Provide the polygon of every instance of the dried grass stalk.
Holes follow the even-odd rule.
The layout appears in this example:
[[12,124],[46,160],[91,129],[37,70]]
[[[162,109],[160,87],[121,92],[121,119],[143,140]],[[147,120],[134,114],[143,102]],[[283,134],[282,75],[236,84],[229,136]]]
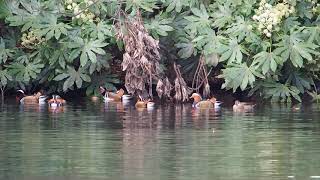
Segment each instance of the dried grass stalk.
[[116,37],[124,42],[125,53],[123,55],[122,70],[126,71],[125,80],[125,86],[129,94],[134,94],[143,91],[145,91],[147,86],[149,86],[149,94],[152,98],[152,82],[154,79],[157,80],[160,73],[159,58],[160,60],[159,47],[159,42],[150,36],[145,28],[140,15],[138,11],[136,18],[129,17],[125,12],[121,12],[124,16],[124,21],[120,21],[116,23]]
[[210,73],[210,72],[208,73],[205,64],[205,60],[203,55],[201,55],[199,61],[199,63],[196,70],[193,80],[192,85],[192,89],[197,90],[195,91],[199,93],[201,87],[203,87],[203,93],[202,93],[204,98],[209,97],[210,95],[210,86],[208,80],[208,76]]
[[171,99],[171,94],[172,86],[168,78],[165,78],[163,82],[160,78],[159,80],[157,84],[157,85],[156,89],[159,97],[162,98],[166,98]]
[[181,74],[180,70],[177,66],[175,62],[174,64],[174,68],[176,73],[175,86],[174,84],[175,93],[174,97],[176,101],[181,101],[183,102],[188,101],[189,97],[188,95],[193,91],[187,86],[187,85]]

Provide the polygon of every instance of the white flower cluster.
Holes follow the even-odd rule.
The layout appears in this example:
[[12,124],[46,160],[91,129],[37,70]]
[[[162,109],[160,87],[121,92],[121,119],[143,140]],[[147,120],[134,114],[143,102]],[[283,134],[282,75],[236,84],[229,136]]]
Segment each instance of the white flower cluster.
[[79,2],[75,0],[65,0],[65,3],[67,10],[73,11],[73,14],[76,16],[72,18],[75,19],[80,19],[84,22],[93,22],[95,15],[86,8],[94,3],[94,0],[84,0],[81,2]]
[[289,4],[288,4],[286,0],[283,0],[283,2],[279,3],[274,6],[271,5],[266,2],[266,0],[261,0],[258,10],[257,10],[255,15],[251,18],[254,18],[252,19],[258,22],[258,30],[262,32],[268,37],[270,38],[272,35],[272,31],[276,25],[277,26],[280,23],[284,17],[288,17],[289,15],[295,11],[294,7]]
[[33,47],[38,45],[45,41],[45,38],[40,37],[36,36],[34,32],[32,31],[27,32],[29,33],[23,33],[22,38],[21,36],[21,41],[22,41],[21,45],[27,48],[28,48],[32,49]]
[[318,4],[316,0],[308,0],[306,1],[312,4],[312,11],[315,15],[318,11],[319,14],[320,10],[320,4],[319,2]]

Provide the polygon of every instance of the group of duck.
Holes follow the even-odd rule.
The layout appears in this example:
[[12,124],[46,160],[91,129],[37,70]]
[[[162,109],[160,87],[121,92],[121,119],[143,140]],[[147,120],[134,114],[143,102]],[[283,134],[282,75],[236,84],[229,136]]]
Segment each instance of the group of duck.
[[[119,101],[128,102],[132,99],[132,96],[130,95],[124,95],[125,91],[122,89],[119,90],[115,93],[107,91],[105,88],[101,87],[100,88],[100,92],[103,97],[105,102],[109,102],[113,101],[115,102]],[[150,98],[146,99],[139,95],[138,98],[138,99],[135,105],[136,108],[153,108],[155,104]]]
[[22,90],[18,90],[17,99],[22,104],[43,104],[48,103],[49,106],[54,108],[55,107],[59,107],[64,105],[65,103],[66,105],[66,100],[65,100],[58,95],[52,95],[52,98],[48,99],[48,96],[45,95],[41,92],[40,91],[32,95],[26,95],[24,91]]
[[[42,104],[47,103],[51,107],[57,107],[62,106],[66,104],[66,100],[65,100],[58,95],[52,95],[52,98],[48,99],[48,96],[44,95],[40,92],[38,92],[33,95],[25,95],[24,90],[18,90],[19,94],[17,97],[21,104]],[[193,99],[192,107],[200,109],[219,109],[222,102],[213,97],[209,99],[202,99],[201,95],[197,93],[193,93],[189,99]],[[121,101],[125,103],[129,102],[132,99],[132,95],[126,95],[124,90],[120,89],[116,92],[107,91],[104,87],[100,87],[100,92],[105,102],[119,102]],[[236,100],[233,106],[233,111],[237,112],[252,111],[256,105],[254,104],[245,102],[241,102]],[[153,108],[156,104],[149,98],[144,98],[139,95],[136,103],[135,104],[135,108]]]
[[[196,93],[193,93],[190,98],[190,99],[194,99],[193,100],[192,108],[205,109],[209,109],[211,108],[218,109],[222,103],[223,102],[219,101],[214,97],[207,99],[203,100],[200,94]],[[106,88],[100,87],[100,91],[101,95],[103,95],[105,103],[106,102],[115,101],[115,102],[119,101],[128,102],[132,97],[133,96],[123,94],[126,92],[122,89],[118,90],[116,93],[110,92],[105,89]],[[256,104],[255,104],[248,102],[241,102],[238,100],[236,100],[233,106],[233,111],[238,112],[245,112],[252,111],[254,108]],[[143,98],[140,96],[138,96],[138,99],[134,106],[137,108],[153,108],[155,104],[152,100],[148,98],[148,99]]]

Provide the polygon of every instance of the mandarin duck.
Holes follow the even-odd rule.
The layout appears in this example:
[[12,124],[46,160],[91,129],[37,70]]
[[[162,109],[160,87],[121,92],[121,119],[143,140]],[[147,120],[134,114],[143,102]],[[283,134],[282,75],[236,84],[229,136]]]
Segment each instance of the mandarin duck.
[[105,102],[114,101],[127,101],[132,98],[130,95],[124,95],[125,92],[124,91],[122,88],[117,91],[116,93],[110,92],[108,92],[105,88],[100,86],[100,90],[101,96],[102,94]]
[[192,107],[197,108],[219,108],[222,103],[223,102],[217,101],[215,97],[210,98],[212,99],[202,100],[202,99],[201,95],[197,93],[193,93],[191,97],[189,97],[194,99],[194,101],[192,105]]
[[150,100],[152,99],[144,100],[140,95],[138,99],[138,100],[135,105],[136,108],[146,108],[150,109],[154,108],[155,103],[152,101]]
[[55,107],[63,106],[66,102],[65,100],[58,95],[52,95],[52,98],[48,100],[48,102],[49,106],[54,108]]
[[18,95],[17,97],[21,104],[40,104],[45,103],[45,101],[47,98],[47,96],[41,94],[43,93],[39,92],[38,92],[33,95],[29,95],[27,96],[23,90],[18,90],[22,95],[21,99]]

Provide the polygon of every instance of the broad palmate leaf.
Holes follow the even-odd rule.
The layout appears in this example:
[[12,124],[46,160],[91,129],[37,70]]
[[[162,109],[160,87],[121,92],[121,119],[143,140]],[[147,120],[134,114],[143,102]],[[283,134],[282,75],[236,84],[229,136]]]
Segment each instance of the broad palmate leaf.
[[243,53],[246,54],[247,54],[247,52],[243,47],[242,45],[238,44],[237,39],[230,39],[228,43],[229,44],[222,44],[218,47],[217,51],[221,56],[219,62],[228,61],[227,63],[229,64],[236,63],[240,64],[242,61],[243,57]]
[[14,76],[17,81],[26,82],[30,81],[31,79],[35,79],[37,76],[41,71],[44,66],[45,65],[38,62],[33,62],[23,63],[15,62],[5,67],[8,67],[10,74],[12,74]]
[[310,42],[305,41],[302,39],[300,31],[297,31],[290,34],[291,35],[286,35],[284,36],[282,41],[281,41],[275,46],[279,47],[273,52],[278,55],[281,55],[284,61],[291,59],[290,60],[295,67],[303,67],[303,60],[305,59],[310,62],[313,61],[313,55],[319,55],[319,52],[315,51],[318,46]]
[[241,90],[245,90],[249,84],[252,87],[255,81],[256,81],[256,77],[263,78],[264,78],[264,76],[258,72],[254,66],[252,66],[248,67],[246,63],[241,63],[243,64],[232,64],[227,67],[227,68],[222,70],[222,74],[220,77],[224,78],[225,82],[222,86],[222,88],[231,89],[235,92],[236,91],[239,86]]
[[7,85],[8,81],[12,81],[13,79],[12,77],[7,70],[8,69],[3,69],[5,70],[0,70],[0,86],[3,87]]
[[100,40],[84,39],[77,37],[75,38],[74,39],[74,46],[72,46],[76,48],[71,53],[72,55],[81,53],[80,58],[80,62],[82,67],[86,65],[88,61],[89,58],[93,64],[97,62],[97,58],[95,53],[102,55],[104,55],[106,54],[102,47],[104,47],[108,45],[108,43],[104,43]]
[[256,68],[257,69],[261,68],[264,75],[269,72],[270,72],[270,69],[273,72],[275,72],[278,66],[278,65],[282,65],[283,62],[282,61],[281,57],[278,56],[272,52],[269,52],[263,51],[254,56],[254,60],[253,64]]
[[87,74],[83,68],[79,68],[77,72],[73,67],[68,67],[66,72],[58,75],[52,80],[58,81],[62,81],[60,80],[66,79],[63,85],[63,91],[67,91],[68,89],[72,88],[75,83],[77,87],[77,88],[81,88],[83,83],[83,81],[88,82],[92,81],[91,80],[90,76]]
[[40,30],[37,30],[35,31],[37,35],[41,37],[41,36],[45,36],[47,40],[52,39],[50,38],[54,37],[58,40],[60,38],[61,34],[67,35],[68,31],[68,29],[72,29],[70,28],[72,27],[66,24],[61,22],[59,23],[57,23],[57,17],[53,16],[50,16],[45,19],[48,20],[44,23],[40,25]]
[[210,17],[204,5],[202,4],[200,5],[200,9],[195,8],[191,8],[193,15],[189,16],[187,16],[184,18],[191,22],[184,28],[191,30],[192,33],[194,33],[203,31],[203,29],[209,29],[211,25],[210,24],[211,22],[209,18]]
[[3,63],[1,62],[5,63],[9,57],[12,57],[13,50],[9,49],[6,49],[5,43],[4,42],[2,38],[0,36],[0,63]]

